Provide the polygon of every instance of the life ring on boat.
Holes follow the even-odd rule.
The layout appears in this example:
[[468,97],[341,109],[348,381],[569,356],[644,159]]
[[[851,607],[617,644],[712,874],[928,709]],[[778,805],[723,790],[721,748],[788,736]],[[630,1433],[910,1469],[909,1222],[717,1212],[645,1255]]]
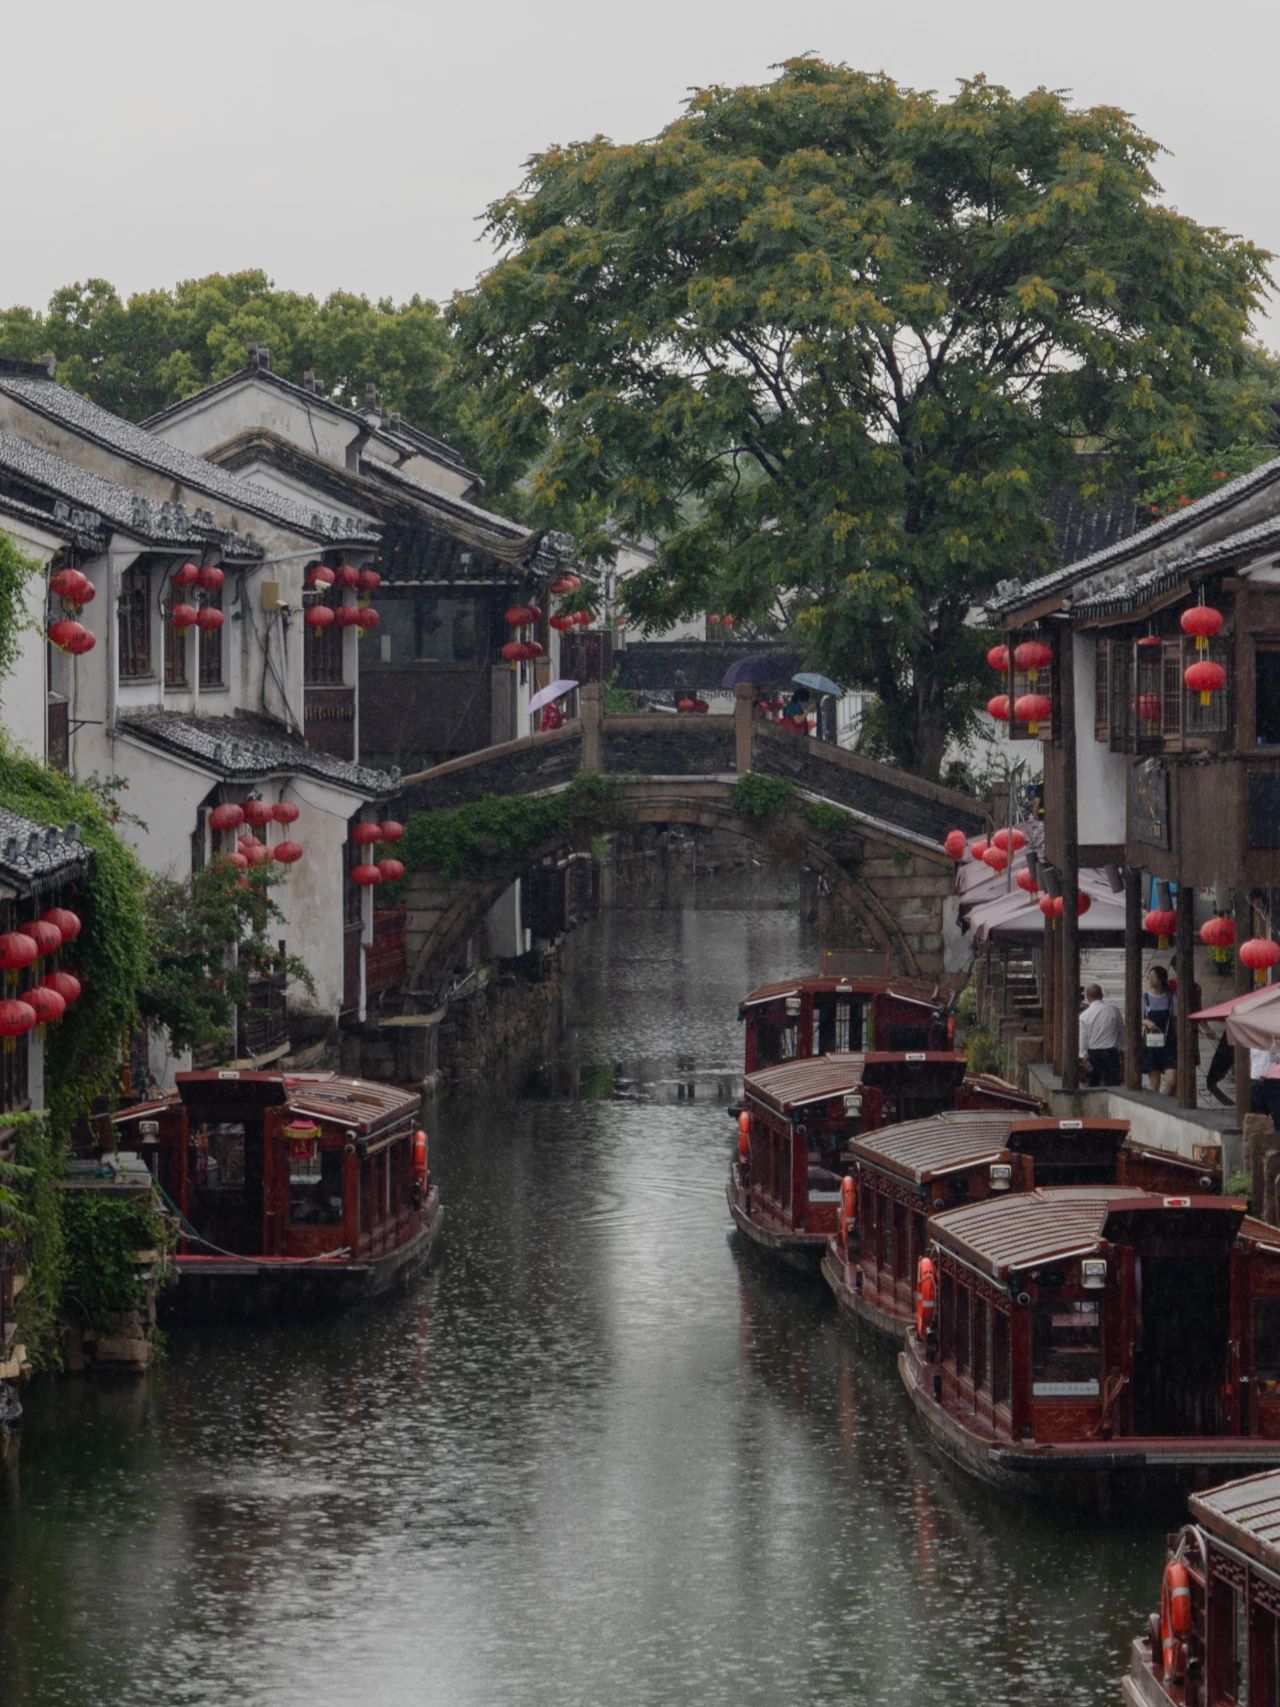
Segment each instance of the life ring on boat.
[[922,1257],[918,1262],[915,1325],[918,1338],[923,1342],[933,1325],[936,1306],[936,1281],[934,1265],[930,1258]]
[[425,1193],[428,1177],[428,1140],[424,1129],[420,1128],[413,1135],[413,1172],[416,1183]]
[[1185,1637],[1190,1633],[1192,1621],[1191,1587],[1189,1573],[1180,1560],[1173,1559],[1166,1567],[1162,1584],[1160,1622],[1162,1668],[1165,1678],[1178,1680],[1185,1671],[1186,1656]]
[[737,1123],[738,1131],[741,1137],[749,1137],[751,1129],[751,1117],[749,1112],[744,1109],[738,1114]]
[[738,1155],[740,1163],[744,1165],[749,1164],[750,1154],[750,1141],[747,1131],[740,1131],[738,1141]]
[[857,1187],[854,1178],[846,1174],[841,1181],[841,1200],[839,1216],[839,1237],[842,1248],[847,1250],[849,1228],[853,1225],[856,1219],[857,1197]]

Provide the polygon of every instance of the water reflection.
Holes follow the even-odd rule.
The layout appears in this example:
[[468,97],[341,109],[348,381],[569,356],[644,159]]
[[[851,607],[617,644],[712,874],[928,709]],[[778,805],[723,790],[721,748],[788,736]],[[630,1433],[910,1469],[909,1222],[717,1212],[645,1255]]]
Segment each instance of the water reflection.
[[[379,1310],[301,1329],[210,1331],[175,1342],[170,1365],[139,1386],[46,1385],[32,1394],[23,1449],[0,1494],[0,1635],[4,1705],[275,1707],[702,1703],[1021,1704],[1113,1702],[1125,1647],[1152,1594],[1159,1534],[1069,1527],[1003,1504],[945,1470],[917,1440],[889,1355],[852,1337],[818,1289],[763,1268],[729,1238],[722,1188],[732,1132],[717,1104],[742,1046],[733,1010],[739,991],[817,958],[791,914],[695,910],[612,915],[577,938],[564,1049],[537,1096],[468,1098],[433,1112],[433,1156],[450,1208],[445,1264],[410,1295]],[[698,1087],[693,1101],[663,1092],[681,1081]]]

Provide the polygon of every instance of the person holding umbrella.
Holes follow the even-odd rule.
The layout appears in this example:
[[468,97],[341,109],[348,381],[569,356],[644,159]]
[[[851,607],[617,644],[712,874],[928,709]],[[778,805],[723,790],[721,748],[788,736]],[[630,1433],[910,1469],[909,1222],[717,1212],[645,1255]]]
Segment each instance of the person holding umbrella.
[[[793,727],[808,729],[807,706],[811,694],[817,694],[830,699],[832,703],[832,714],[827,718],[825,705],[819,707],[818,725],[824,739],[835,742],[834,703],[843,696],[843,689],[831,679],[817,672],[797,672],[792,678],[798,689],[784,713],[783,721],[793,719]],[[803,725],[795,720],[797,701],[799,705],[799,714],[804,717]]]

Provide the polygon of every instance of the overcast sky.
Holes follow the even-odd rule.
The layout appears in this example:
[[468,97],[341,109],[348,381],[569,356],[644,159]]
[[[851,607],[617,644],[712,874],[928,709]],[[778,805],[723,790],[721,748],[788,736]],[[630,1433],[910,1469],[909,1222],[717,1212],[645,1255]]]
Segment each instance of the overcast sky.
[[[1274,0],[1077,0],[1069,6],[1037,0],[850,0],[841,6],[816,0],[436,0],[222,0],[216,5],[154,0],[64,0],[57,8],[9,1],[4,18],[2,106],[6,145],[0,188],[0,302],[44,305],[54,287],[91,276],[107,277],[124,293],[214,271],[263,266],[278,284],[322,294],[337,287],[402,298],[417,292],[441,298],[471,282],[487,261],[475,216],[519,179],[522,160],[547,144],[603,133],[619,141],[652,135],[677,113],[689,86],[766,80],[771,63],[808,50],[941,93],[978,71],[1020,93],[1040,84],[1072,90],[1077,102],[1119,104],[1171,152],[1158,169],[1169,200],[1186,213],[1280,251],[1280,106],[1275,91],[1280,12]],[[1280,346],[1280,317],[1274,308],[1260,334]]]

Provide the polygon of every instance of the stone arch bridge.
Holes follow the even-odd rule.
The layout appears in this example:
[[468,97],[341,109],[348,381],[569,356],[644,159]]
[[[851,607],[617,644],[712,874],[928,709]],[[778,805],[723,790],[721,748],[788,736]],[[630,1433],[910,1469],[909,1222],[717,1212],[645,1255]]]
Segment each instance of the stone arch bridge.
[[[951,827],[977,834],[985,822],[982,806],[970,797],[752,717],[752,689],[739,688],[733,715],[604,715],[600,685],[588,684],[580,691],[581,718],[559,729],[490,747],[403,779],[399,813],[454,809],[487,795],[537,795],[563,790],[582,772],[609,775],[626,822],[638,825],[680,825],[733,831],[758,845],[767,859],[794,863],[818,872],[828,887],[833,920],[846,945],[888,949],[895,970],[922,977],[942,974],[943,910],[952,892],[952,869],[941,842]],[[544,858],[568,851],[585,838],[565,830],[545,847],[505,856],[498,850],[456,880],[418,871],[407,880],[407,1001],[432,1006],[444,993],[460,948],[509,884]],[[735,803],[734,786],[748,772],[790,783],[793,805],[784,811],[754,817]],[[843,809],[840,828],[817,824],[806,810],[816,801]]]

